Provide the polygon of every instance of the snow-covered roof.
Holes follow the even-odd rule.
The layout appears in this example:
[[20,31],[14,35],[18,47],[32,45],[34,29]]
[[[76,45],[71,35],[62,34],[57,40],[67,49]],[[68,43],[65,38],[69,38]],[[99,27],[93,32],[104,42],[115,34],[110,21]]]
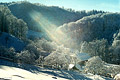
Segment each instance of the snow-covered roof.
[[87,53],[79,53],[78,52],[77,57],[80,61],[88,60],[88,59],[92,57]]

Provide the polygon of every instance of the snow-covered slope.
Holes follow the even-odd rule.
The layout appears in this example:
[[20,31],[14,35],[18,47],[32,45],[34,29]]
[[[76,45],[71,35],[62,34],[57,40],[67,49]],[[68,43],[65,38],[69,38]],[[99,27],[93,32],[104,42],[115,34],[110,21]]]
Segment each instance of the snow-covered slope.
[[8,79],[13,80],[69,80],[67,79],[58,77],[54,77],[54,76],[43,73],[39,73],[39,74],[32,73],[28,71],[18,68],[6,66],[0,66],[1,68],[0,69],[0,73],[3,73],[1,74],[0,74],[0,78]]
[[0,35],[0,44],[3,46],[5,46],[9,48],[12,47],[14,47],[16,51],[21,51],[24,47],[25,46],[24,42],[17,38],[7,33],[3,32],[1,32]]
[[31,65],[27,65],[19,64],[14,63],[3,60],[0,59],[0,73],[3,73],[1,74],[0,74],[0,78],[8,79],[13,80],[113,80],[108,78],[107,78],[99,76],[99,75],[88,74],[84,74],[77,72],[62,70],[49,69],[36,67]]

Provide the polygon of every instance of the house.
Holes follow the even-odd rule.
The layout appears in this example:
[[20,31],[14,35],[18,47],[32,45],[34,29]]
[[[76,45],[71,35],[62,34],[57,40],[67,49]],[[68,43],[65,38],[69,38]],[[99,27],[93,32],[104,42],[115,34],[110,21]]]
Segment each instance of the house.
[[78,62],[77,62],[74,64],[69,64],[68,70],[73,70],[71,69],[76,70],[82,71],[84,68],[85,64],[88,60],[88,59],[92,57],[88,55],[90,54],[86,53],[80,53],[76,54],[76,55]]

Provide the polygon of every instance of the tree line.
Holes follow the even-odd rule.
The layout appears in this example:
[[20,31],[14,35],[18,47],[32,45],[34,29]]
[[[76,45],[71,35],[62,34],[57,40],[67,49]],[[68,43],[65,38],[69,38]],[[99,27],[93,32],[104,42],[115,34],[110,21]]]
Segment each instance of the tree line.
[[26,35],[28,29],[27,25],[22,19],[18,19],[14,16],[13,16],[11,12],[7,6],[0,5],[0,30],[1,32],[5,32],[15,36],[16,37],[18,37],[19,39],[23,39],[27,36]]

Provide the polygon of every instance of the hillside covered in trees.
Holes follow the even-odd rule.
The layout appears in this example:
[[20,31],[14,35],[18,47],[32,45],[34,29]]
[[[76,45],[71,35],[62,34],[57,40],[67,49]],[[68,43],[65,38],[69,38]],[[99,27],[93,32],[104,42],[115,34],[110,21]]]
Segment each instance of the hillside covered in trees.
[[21,19],[16,18],[13,14],[12,16],[12,14],[8,7],[2,6],[0,6],[0,30],[1,32],[5,32],[15,36],[19,38],[20,39],[24,39],[26,36],[27,30],[28,28],[26,23]]
[[119,31],[120,27],[120,14],[118,13],[99,13],[99,14],[88,16],[78,20],[79,21],[73,22],[71,22],[67,24],[65,24],[59,27],[59,29],[60,29],[72,39],[73,39],[78,43],[83,42],[81,41],[86,41],[88,42],[96,39],[100,40],[98,39],[103,39],[103,38],[108,40],[109,43],[112,43],[114,35],[113,37],[113,35],[117,32]]
[[68,9],[60,8],[56,6],[50,6],[50,7],[43,5],[39,3],[33,4],[29,2],[24,1],[22,2],[3,3],[0,4],[4,5],[8,6],[8,7],[11,11],[13,15],[20,19],[23,19],[27,24],[29,28],[29,29],[33,30],[40,31],[40,28],[37,24],[36,26],[36,22],[33,20],[32,19],[29,14],[33,11],[36,11],[42,14],[43,18],[44,17],[53,24],[57,26],[59,26],[65,23],[67,23],[78,20],[84,17],[84,16],[88,16],[94,14],[100,13],[104,13],[103,11],[99,11],[95,10],[87,12],[85,10],[83,11],[75,11],[71,9]]
[[68,47],[77,49],[81,51],[83,53],[90,53],[91,56],[99,56],[104,60],[111,63],[115,63],[119,64],[120,59],[119,56],[119,50],[120,50],[118,46],[119,44],[119,38],[120,22],[120,13],[100,13],[98,14],[85,17],[75,22],[71,22],[67,24],[65,24],[59,27],[57,31],[63,31],[64,34],[67,34],[65,35],[61,35],[65,37],[67,36],[67,39],[60,39],[63,40],[63,44]]
[[[61,69],[70,70],[69,65],[71,64],[75,66],[72,70],[77,71],[81,73],[87,73],[98,74],[104,76],[111,77],[110,75],[117,75],[120,69],[120,34],[120,13],[116,13],[101,11],[94,10],[90,11],[82,10],[84,11],[77,11],[70,9],[61,8],[56,6],[46,6],[39,3],[31,3],[27,1],[22,1],[20,2],[0,3],[0,58],[10,60],[10,61],[22,64],[31,64],[33,65],[56,69]],[[84,61],[83,58],[79,57],[78,55],[85,57],[84,58],[88,57],[91,58]],[[103,67],[98,69],[97,71],[96,66],[100,66],[99,65]],[[114,64],[118,65],[116,66],[118,67],[110,67]],[[98,64],[93,64],[97,62],[98,60]],[[83,67],[79,68],[78,67],[78,66],[82,66]],[[105,69],[107,68],[109,64],[109,69]],[[77,69],[76,70],[76,66],[77,64]],[[106,70],[107,71],[102,71],[102,70]],[[108,74],[107,72],[109,72],[109,76]],[[113,69],[110,71],[108,70]],[[87,54],[88,56],[85,55]],[[115,72],[117,73],[112,73]]]

